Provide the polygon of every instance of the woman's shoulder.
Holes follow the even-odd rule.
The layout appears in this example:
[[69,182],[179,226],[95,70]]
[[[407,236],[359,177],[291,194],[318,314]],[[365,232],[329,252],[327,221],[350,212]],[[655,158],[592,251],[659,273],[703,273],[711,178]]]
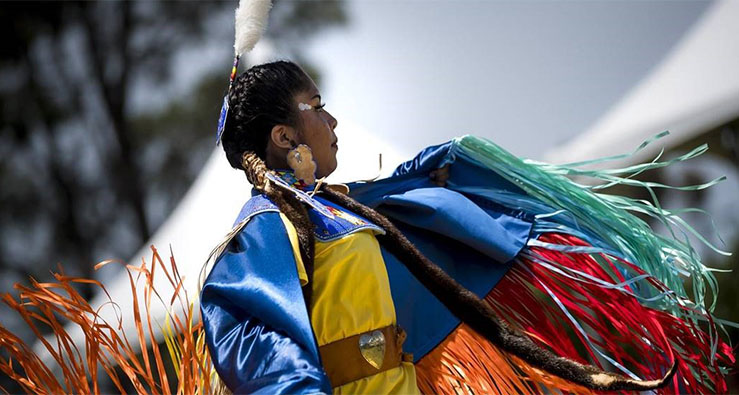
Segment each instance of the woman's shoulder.
[[261,213],[268,212],[279,212],[279,207],[264,194],[258,194],[251,197],[242,207],[242,208],[234,222],[233,226],[235,227],[254,216]]

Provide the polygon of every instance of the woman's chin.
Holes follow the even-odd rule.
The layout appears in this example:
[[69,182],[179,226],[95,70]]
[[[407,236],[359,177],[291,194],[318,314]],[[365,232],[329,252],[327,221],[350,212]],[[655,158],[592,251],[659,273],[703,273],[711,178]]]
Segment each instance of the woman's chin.
[[337,166],[337,162],[335,157],[334,160],[329,165],[324,167],[320,166],[319,167],[316,174],[317,178],[321,178],[326,177],[333,173],[336,170]]

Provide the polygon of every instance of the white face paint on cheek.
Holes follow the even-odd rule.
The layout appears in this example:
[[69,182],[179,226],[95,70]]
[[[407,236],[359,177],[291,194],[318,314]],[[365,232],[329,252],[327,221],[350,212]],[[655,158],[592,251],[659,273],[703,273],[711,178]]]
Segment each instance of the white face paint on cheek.
[[304,111],[313,109],[313,106],[309,105],[310,104],[302,103],[302,102],[298,104],[298,107],[300,111]]

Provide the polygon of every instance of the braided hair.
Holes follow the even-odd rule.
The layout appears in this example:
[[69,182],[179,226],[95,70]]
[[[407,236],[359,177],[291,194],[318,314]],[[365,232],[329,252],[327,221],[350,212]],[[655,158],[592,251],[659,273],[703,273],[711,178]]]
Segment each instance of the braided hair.
[[[309,78],[299,66],[290,62],[281,61],[252,67],[237,78],[229,96],[230,108],[222,140],[227,157],[232,167],[244,170],[250,183],[260,192],[266,195],[292,223],[298,235],[299,247],[309,280],[303,290],[307,306],[310,311],[314,250],[313,227],[305,207],[290,190],[270,181],[265,175],[269,170],[264,162],[268,137],[272,128],[279,124],[297,127],[299,122],[294,96],[309,89]],[[440,300],[454,315],[498,347],[522,359],[533,366],[588,388],[603,391],[622,390],[643,391],[664,387],[677,371],[677,361],[662,379],[648,381],[636,380],[617,374],[606,372],[594,366],[581,364],[571,359],[559,356],[533,342],[529,337],[503,322],[487,304],[452,278],[427,258],[383,215],[345,195],[325,187],[316,192],[329,200],[367,218],[386,230],[386,234],[377,236],[379,243],[402,262],[416,278]]]

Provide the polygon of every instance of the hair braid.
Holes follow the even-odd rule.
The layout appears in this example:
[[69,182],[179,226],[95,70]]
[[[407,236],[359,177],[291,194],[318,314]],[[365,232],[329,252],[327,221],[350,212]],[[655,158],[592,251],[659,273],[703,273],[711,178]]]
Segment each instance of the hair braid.
[[263,193],[273,202],[277,205],[279,209],[295,227],[298,238],[299,249],[309,282],[302,289],[308,311],[310,312],[311,308],[314,261],[315,237],[313,231],[313,225],[308,216],[308,212],[301,202],[290,191],[286,191],[283,187],[270,181],[265,175],[269,170],[261,159],[254,152],[248,151],[242,154],[242,164],[248,180],[257,190]]
[[592,365],[584,365],[568,358],[559,356],[535,343],[526,335],[510,327],[496,315],[490,306],[457,282],[427,258],[383,215],[347,196],[324,187],[320,192],[331,201],[363,216],[385,229],[386,234],[377,236],[378,241],[402,262],[423,285],[456,316],[501,349],[522,359],[533,366],[588,388],[603,391],[625,390],[630,391],[645,391],[662,387],[667,384],[677,370],[677,360],[662,379],[645,381],[632,379],[618,374],[606,372]]

